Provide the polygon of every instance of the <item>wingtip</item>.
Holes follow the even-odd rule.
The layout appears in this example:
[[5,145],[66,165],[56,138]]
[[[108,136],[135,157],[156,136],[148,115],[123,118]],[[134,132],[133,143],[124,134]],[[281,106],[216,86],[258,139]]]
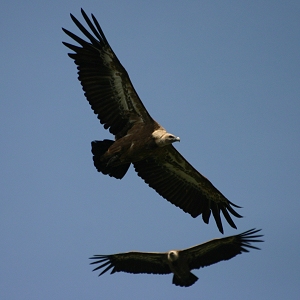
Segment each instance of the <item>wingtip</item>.
[[218,222],[217,219],[215,219],[217,226],[220,232],[220,233],[224,234],[224,231],[223,226],[221,222],[222,221]]
[[237,208],[244,208],[235,204],[230,201],[227,202],[231,203],[229,204]]
[[243,208],[241,207],[236,205],[229,201],[229,203],[226,207],[231,214],[238,218],[243,218],[243,216],[238,213],[234,210],[232,206],[239,208]]
[[82,7],[81,9],[81,13],[82,15],[85,19],[88,18],[87,14],[86,13],[83,9]]
[[[246,231],[242,233],[241,232],[241,236],[244,240],[244,241],[249,243],[252,242],[264,242],[264,240],[258,239],[256,239],[265,236],[262,234],[255,234],[261,231],[263,229],[259,229],[253,228],[251,229]],[[248,245],[246,246],[251,248],[251,247],[255,249],[259,249],[259,250],[261,249],[251,245]]]

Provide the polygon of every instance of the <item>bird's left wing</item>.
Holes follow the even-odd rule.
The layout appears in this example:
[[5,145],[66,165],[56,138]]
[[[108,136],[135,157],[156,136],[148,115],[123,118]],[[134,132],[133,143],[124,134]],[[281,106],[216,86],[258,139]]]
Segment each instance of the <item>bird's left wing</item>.
[[261,230],[252,229],[247,231],[240,234],[223,238],[215,239],[199,245],[180,251],[180,255],[185,257],[189,265],[190,269],[198,269],[202,267],[208,266],[224,260],[228,260],[244,252],[250,252],[247,248],[258,249],[259,251],[259,248],[252,245],[251,243],[264,242],[258,238],[264,236],[260,234],[256,234]]
[[102,264],[93,270],[94,271],[105,268],[99,275],[99,276],[111,269],[112,269],[111,274],[118,272],[124,272],[138,274],[138,273],[159,274],[167,274],[171,273],[170,269],[168,266],[166,257],[168,257],[166,253],[139,252],[138,252],[131,251],[131,252],[122,253],[109,255],[95,255],[89,259],[95,259],[95,261],[90,264]]
[[160,195],[193,217],[196,217],[202,213],[202,218],[205,223],[209,223],[210,214],[212,212],[220,232],[223,233],[223,228],[220,215],[220,210],[231,227],[236,228],[234,223],[229,214],[230,213],[236,217],[241,217],[231,206],[238,207],[227,199],[221,192],[217,190],[209,180],[198,172],[172,145],[169,145],[158,149],[153,156],[141,161],[134,163],[135,170],[142,179]]
[[81,46],[78,46],[63,42],[64,45],[74,51],[74,53],[68,53],[78,67],[78,75],[87,99],[98,118],[105,129],[109,129],[111,133],[119,137],[123,137],[136,121],[147,123],[153,122],[153,120],[142,103],[132,84],[127,72],[120,62],[110,46],[96,18],[92,15],[93,22],[89,19],[85,12],[81,10],[83,16],[92,33],[90,33],[71,13],[71,18],[83,34],[90,40],[88,42],[69,31],[63,28],[63,31]]

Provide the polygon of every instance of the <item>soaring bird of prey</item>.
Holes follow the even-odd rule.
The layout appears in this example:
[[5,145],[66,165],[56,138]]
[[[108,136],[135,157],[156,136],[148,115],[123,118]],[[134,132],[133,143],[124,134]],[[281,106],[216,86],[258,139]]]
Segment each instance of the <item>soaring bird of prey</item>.
[[261,230],[252,229],[237,235],[216,239],[182,250],[172,250],[164,253],[156,252],[135,252],[137,251],[108,255],[95,255],[90,259],[96,259],[90,264],[102,264],[93,270],[93,271],[105,268],[99,275],[99,276],[111,269],[111,274],[118,272],[124,272],[136,274],[144,273],[151,274],[167,274],[174,273],[172,283],[178,286],[187,287],[193,285],[198,279],[194,274],[189,271],[214,264],[224,260],[228,260],[244,252],[250,252],[247,248],[260,249],[250,244],[256,242],[264,242],[258,239],[263,236],[255,234]]
[[200,174],[171,144],[180,140],[177,136],[169,133],[157,122],[152,118],[144,106],[133,86],[127,72],[120,62],[110,46],[96,18],[92,14],[92,20],[81,10],[83,17],[91,31],[91,33],[71,14],[72,19],[79,29],[89,41],[83,39],[63,28],[66,34],[80,45],[75,45],[64,42],[62,43],[74,52],[67,55],[74,60],[78,70],[78,78],[81,83],[85,96],[104,128],[109,130],[114,136],[114,140],[92,141],[92,151],[94,164],[99,172],[119,179],[123,178],[131,163],[140,177],[159,194],[167,200],[195,218],[202,214],[203,221],[208,224],[212,212],[219,231],[223,233],[223,228],[220,213],[221,211],[231,227],[237,228],[229,213],[238,218],[242,217],[233,208],[238,206],[229,201],[208,179]]

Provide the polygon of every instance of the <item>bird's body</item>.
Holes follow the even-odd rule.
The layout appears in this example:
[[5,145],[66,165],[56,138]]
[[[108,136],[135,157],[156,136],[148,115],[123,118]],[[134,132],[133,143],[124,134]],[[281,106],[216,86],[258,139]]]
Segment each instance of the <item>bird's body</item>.
[[175,141],[179,141],[179,138],[166,132],[166,130],[161,127],[155,122],[150,124],[136,124],[128,131],[126,135],[116,139],[115,141],[110,140],[98,141],[92,141],[92,150],[94,163],[98,171],[120,179],[125,175],[131,163],[135,163],[146,159],[153,156],[158,156],[162,152],[161,149]]
[[224,260],[228,260],[244,252],[250,252],[247,248],[260,249],[250,244],[263,241],[256,238],[263,237],[259,234],[255,234],[261,230],[252,229],[237,235],[216,239],[182,250],[172,250],[164,253],[156,252],[140,252],[134,251],[109,255],[95,255],[90,259],[96,259],[90,264],[102,264],[94,269],[93,271],[105,268],[99,275],[99,276],[112,269],[111,274],[118,272],[124,272],[136,274],[146,273],[149,274],[168,274],[173,273],[173,279],[172,283],[178,286],[188,287],[195,283],[198,279],[190,270],[197,269],[214,264]]
[[174,250],[172,250],[167,253],[168,261],[168,263],[170,270],[174,275],[173,278],[172,283],[178,286],[183,286],[187,287],[190,286],[195,283],[198,279],[198,277],[194,275],[194,274],[190,272],[189,264],[188,260],[186,256],[181,256],[180,251]]
[[179,141],[178,137],[169,133],[157,122],[150,116],[135,90],[125,69],[121,64],[109,44],[96,18],[92,15],[94,25],[82,9],[82,14],[94,36],[71,14],[71,18],[84,35],[88,38],[89,43],[64,28],[65,33],[82,46],[81,47],[64,42],[64,45],[74,51],[70,56],[78,67],[78,78],[81,82],[84,93],[94,112],[98,116],[99,122],[115,136],[114,140],[92,141],[92,149],[94,164],[98,171],[121,180],[132,163],[138,175],[159,194],[173,204],[179,207],[193,217],[201,215],[205,223],[208,223],[212,212],[219,230],[223,233],[223,228],[220,215],[221,211],[228,223],[234,228],[236,227],[229,213],[239,218],[241,217],[232,207],[238,207],[227,199],[220,191],[216,189],[210,181],[202,175],[173,147],[172,143]]

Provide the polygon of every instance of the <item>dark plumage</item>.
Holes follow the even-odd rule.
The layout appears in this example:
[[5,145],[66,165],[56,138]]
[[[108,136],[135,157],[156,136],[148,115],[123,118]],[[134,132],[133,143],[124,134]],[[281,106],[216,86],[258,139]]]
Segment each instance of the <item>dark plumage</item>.
[[181,139],[169,133],[151,117],[141,101],[132,84],[128,75],[111,48],[96,18],[92,15],[93,24],[84,11],[81,10],[83,16],[92,33],[88,32],[78,20],[71,14],[71,18],[84,35],[88,38],[89,42],[82,39],[65,29],[63,31],[81,46],[77,46],[63,42],[64,45],[71,49],[74,53],[69,53],[70,58],[74,60],[78,70],[78,78],[81,83],[84,93],[94,112],[102,124],[115,136],[115,140],[92,141],[92,149],[94,164],[98,171],[119,179],[123,177],[132,163],[138,175],[159,194],[173,204],[177,206],[194,218],[202,214],[203,221],[208,224],[212,212],[219,230],[223,233],[223,228],[220,215],[221,211],[232,228],[237,228],[231,217],[230,213],[236,217],[241,217],[233,208],[238,206],[229,201],[222,193],[215,188],[211,182],[190,165],[180,153],[171,144]]
[[130,252],[108,255],[95,255],[90,259],[96,259],[90,264],[101,264],[92,271],[95,271],[104,268],[99,276],[112,269],[111,274],[118,272],[124,272],[136,274],[144,273],[151,274],[174,274],[172,283],[178,286],[183,286],[187,287],[193,285],[198,279],[194,274],[189,271],[214,264],[224,260],[228,260],[244,252],[250,252],[247,248],[260,249],[250,244],[257,242],[264,242],[258,239],[263,235],[256,235],[260,230],[252,229],[237,235],[212,240],[205,243],[182,250],[173,250],[164,253],[156,252],[138,252],[134,251]]

